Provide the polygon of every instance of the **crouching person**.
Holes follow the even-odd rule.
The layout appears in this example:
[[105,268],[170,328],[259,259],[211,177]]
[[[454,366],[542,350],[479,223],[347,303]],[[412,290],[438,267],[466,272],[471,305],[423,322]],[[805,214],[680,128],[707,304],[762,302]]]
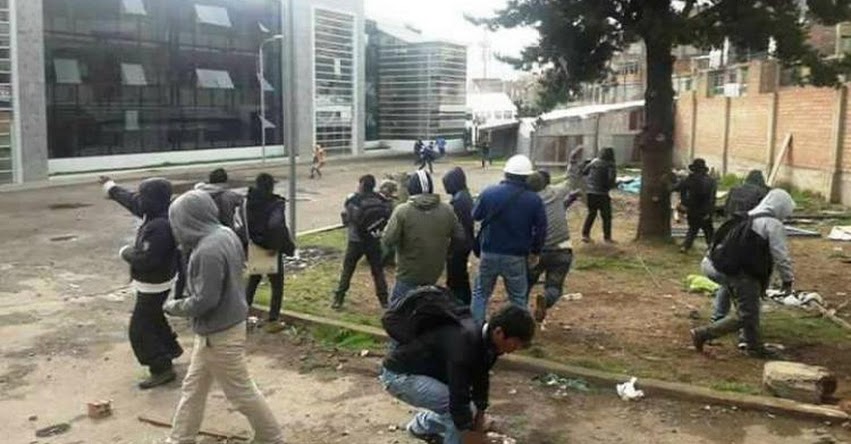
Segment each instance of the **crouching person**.
[[[485,444],[484,419],[489,397],[490,370],[499,356],[524,348],[531,342],[536,328],[530,312],[521,307],[510,305],[502,308],[486,323],[477,322],[470,316],[467,307],[456,308],[452,321],[415,319],[419,316],[433,316],[442,310],[421,310],[434,295],[423,297],[421,289],[411,294],[401,306],[392,309],[384,316],[385,329],[401,343],[385,359],[380,379],[388,393],[411,406],[423,409],[407,424],[407,430],[413,437],[428,442],[450,444]],[[387,326],[387,317],[397,313],[427,313],[413,315],[405,325],[420,326],[409,338],[394,335]],[[434,291],[437,287],[425,287]],[[444,301],[450,297],[444,293]]]
[[207,396],[214,381],[221,387],[226,397],[248,420],[255,433],[253,442],[257,444],[283,444],[283,437],[280,427],[264,398],[249,375],[245,357],[247,304],[242,286],[244,255],[242,244],[234,232],[220,224],[216,205],[210,195],[201,191],[190,191],[176,200],[169,210],[174,235],[183,251],[191,251],[187,268],[188,297],[180,300],[169,299],[164,306],[166,312],[173,315],[191,318],[195,337],[190,365],[183,383],[181,398],[177,406],[168,444],[194,444],[203,419]]

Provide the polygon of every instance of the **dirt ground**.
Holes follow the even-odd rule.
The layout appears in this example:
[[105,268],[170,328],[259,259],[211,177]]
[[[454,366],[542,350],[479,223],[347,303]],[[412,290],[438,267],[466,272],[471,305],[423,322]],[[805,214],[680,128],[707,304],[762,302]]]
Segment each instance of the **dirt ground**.
[[[165,431],[137,421],[140,414],[168,421],[178,398],[178,384],[146,392],[134,388],[145,372],[136,363],[125,336],[134,297],[126,291],[127,269],[116,257],[119,247],[132,239],[135,221],[115,204],[104,200],[95,184],[89,184],[0,194],[0,334],[0,428],[4,443],[98,444],[103,443],[160,443]],[[493,410],[502,429],[523,444],[598,442],[607,443],[654,442],[687,443],[731,442],[821,443],[851,440],[845,429],[838,424],[828,425],[653,398],[630,404],[618,400],[611,386],[557,397],[553,388],[542,388],[527,374],[498,372],[492,388]],[[380,356],[360,357],[355,351],[335,350],[314,344],[308,336],[289,333],[271,335],[253,332],[250,363],[253,376],[275,409],[291,444],[350,443],[412,443],[399,428],[410,415],[410,410],[383,393],[375,378]],[[624,273],[640,274],[627,265],[594,282],[590,277],[595,267],[602,275],[622,258],[628,242],[621,242],[611,260],[588,249],[587,276],[580,260],[567,291],[585,291],[584,299],[564,304],[545,330],[541,344],[562,343],[566,354],[589,346],[583,353],[605,363],[609,353],[626,353],[613,347],[619,337],[643,337],[649,333],[641,322],[658,323],[662,335],[670,334],[671,347],[684,348],[684,344],[664,322],[672,317],[663,307],[695,305],[703,310],[707,299],[672,292],[670,297],[690,301],[681,303],[652,298],[650,279],[625,278]],[[340,204],[364,171],[392,172],[410,169],[407,160],[371,160],[367,163],[330,164],[322,181],[301,180],[299,226],[302,231],[338,222]],[[236,434],[247,429],[246,421],[230,409],[218,390],[211,396],[205,426]],[[111,399],[116,413],[109,419],[94,421],[84,416],[86,402]],[[472,187],[478,189],[500,176],[497,169],[485,172],[472,169],[473,161],[464,161],[470,172]],[[375,303],[366,284],[352,291],[352,305],[365,311]],[[69,432],[49,438],[36,438],[35,430],[65,421],[71,425]],[[630,311],[619,316],[633,319],[621,331],[610,325],[617,312],[608,301],[618,301]],[[185,321],[174,321],[187,350],[192,340]],[[188,188],[197,176],[183,174],[171,177],[179,187]],[[822,279],[813,279],[828,288],[848,288]],[[188,355],[178,360],[178,373],[185,372]],[[257,171],[239,171],[236,180],[245,180]],[[701,363],[683,349],[682,361]],[[541,345],[541,352],[555,359],[556,351]],[[652,268],[661,262],[649,253],[646,261]],[[438,172],[445,171],[450,164],[439,163]],[[288,305],[299,295],[288,293]],[[631,311],[638,300],[643,311]],[[674,316],[676,325],[689,322]],[[621,281],[623,286],[601,291]],[[744,361],[730,355],[739,365]]]

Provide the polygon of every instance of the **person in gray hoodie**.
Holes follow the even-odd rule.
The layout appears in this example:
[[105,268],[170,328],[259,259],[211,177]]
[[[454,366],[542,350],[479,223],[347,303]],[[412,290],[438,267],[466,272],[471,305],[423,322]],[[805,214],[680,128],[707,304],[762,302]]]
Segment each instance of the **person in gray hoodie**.
[[752,357],[773,357],[771,352],[766,350],[759,337],[760,300],[768,285],[772,272],[772,263],[782,281],[782,291],[791,294],[794,282],[793,266],[788,247],[786,232],[783,221],[792,215],[796,204],[788,193],[781,189],[772,189],[758,206],[747,213],[751,224],[750,228],[758,237],[759,246],[751,254],[751,263],[760,264],[757,270],[743,270],[737,274],[723,273],[718,270],[712,259],[706,259],[702,265],[707,276],[724,285],[737,301],[737,313],[726,317],[707,326],[691,330],[691,335],[695,348],[702,352],[705,343],[724,335],[742,330],[745,352]]
[[529,291],[537,284],[542,274],[545,274],[544,293],[536,295],[535,302],[535,317],[537,322],[541,322],[545,319],[547,311],[561,298],[565,280],[572,264],[573,258],[573,251],[567,221],[567,209],[574,200],[570,197],[579,191],[572,191],[570,183],[566,181],[559,185],[551,185],[551,178],[548,171],[539,171],[529,177],[529,188],[538,193],[544,204],[547,220],[546,236],[541,254],[537,263],[531,266],[528,273]]
[[169,299],[162,308],[171,315],[191,318],[195,338],[190,365],[183,383],[181,398],[177,406],[168,443],[173,444],[194,443],[202,423],[207,396],[214,380],[221,387],[229,401],[247,418],[255,433],[253,442],[257,444],[283,444],[281,428],[261,393],[250,377],[245,359],[247,303],[242,285],[245,256],[241,242],[234,232],[220,223],[216,204],[207,192],[196,190],[182,195],[170,206],[169,215],[175,237],[182,251],[191,251],[188,262],[188,297],[179,300]]

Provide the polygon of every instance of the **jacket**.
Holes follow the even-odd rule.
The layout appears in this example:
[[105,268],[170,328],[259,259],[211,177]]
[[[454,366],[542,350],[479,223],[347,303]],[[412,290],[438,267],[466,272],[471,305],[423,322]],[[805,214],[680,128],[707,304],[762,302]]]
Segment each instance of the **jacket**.
[[706,173],[691,173],[673,189],[681,193],[681,201],[688,211],[689,216],[706,215],[710,215],[715,211],[715,206],[717,185],[715,180]]
[[178,260],[179,256],[169,221],[168,212],[172,192],[171,183],[164,179],[154,178],[142,181],[136,193],[117,185],[112,181],[105,183],[104,188],[111,199],[116,201],[143,221],[137,231],[134,243],[121,249],[119,256],[130,265],[130,272],[135,290],[145,293],[158,293],[169,290],[178,269]]
[[725,216],[730,217],[736,214],[746,213],[756,207],[767,194],[769,190],[760,171],[751,171],[742,185],[732,188],[729,193],[725,205]]
[[579,146],[572,151],[569,157],[569,161],[566,172],[568,183],[571,191],[579,191],[584,188],[583,173],[583,165],[584,147]]
[[452,196],[450,203],[458,220],[462,227],[465,235],[463,241],[453,241],[450,247],[450,251],[465,255],[470,253],[474,236],[474,223],[472,214],[473,210],[473,199],[467,187],[465,172],[459,167],[455,167],[445,174],[443,178],[443,182],[446,192]]
[[754,219],[751,229],[768,242],[774,267],[784,283],[794,283],[793,265],[789,251],[785,227],[783,221],[791,216],[795,208],[795,203],[789,194],[781,189],[772,189],[757,207],[747,213],[751,216],[760,215],[768,215],[772,216]]
[[195,190],[184,194],[173,203],[169,211],[175,237],[184,251],[191,251],[187,267],[187,279],[188,297],[178,300],[170,298],[164,305],[164,310],[171,315],[192,318],[193,332],[203,336],[225,330],[246,320],[248,310],[243,285],[243,273],[245,258],[241,242],[234,232],[220,223],[218,219],[218,209],[209,194]]
[[460,240],[464,238],[463,230],[452,209],[449,205],[441,202],[439,196],[434,194],[421,194],[410,197],[409,201],[396,207],[393,212],[383,234],[382,242],[387,249],[395,248],[397,253],[396,279],[411,285],[434,285],[443,272],[449,245],[452,239]]
[[586,176],[586,193],[591,194],[609,194],[610,190],[616,187],[617,173],[615,163],[600,158],[596,158],[583,168],[583,175]]
[[[543,246],[547,228],[547,220],[544,205],[538,194],[527,189],[524,182],[507,179],[497,185],[486,188],[480,195],[474,209],[473,216],[475,221],[483,221],[496,211],[500,211],[496,218],[487,223],[482,229],[481,242],[481,252],[488,253],[521,256],[540,252]],[[511,208],[501,208],[508,203]],[[521,194],[513,198],[516,193]]]
[[469,430],[473,428],[473,417],[470,406],[471,401],[478,411],[485,411],[489,403],[490,370],[498,359],[498,353],[490,338],[488,327],[470,319],[465,319],[461,325],[448,325],[426,332],[411,342],[400,345],[391,352],[384,361],[384,367],[395,373],[402,374],[425,375],[442,382],[449,387],[449,410],[456,428],[460,430]]
[[250,240],[263,248],[281,251],[285,245],[292,245],[286,222],[286,200],[282,197],[275,194],[268,194],[257,188],[251,188],[248,193],[246,204],[247,224]]
[[195,185],[194,189],[206,192],[210,194],[217,206],[219,214],[219,221],[225,226],[234,230],[240,229],[243,227],[237,227],[235,221],[241,219],[242,206],[245,200],[243,196],[222,186],[215,184],[200,183]]
[[559,245],[569,240],[570,238],[566,211],[567,199],[571,191],[567,182],[561,185],[550,185],[538,193],[542,200],[545,208],[547,224],[546,225],[546,235],[543,248],[545,250],[551,250],[560,248]]
[[356,221],[358,219],[360,211],[360,202],[364,197],[379,199],[387,204],[387,208],[392,208],[392,202],[384,196],[378,193],[372,192],[359,192],[348,195],[344,203],[344,210],[341,214],[342,223],[347,227],[347,238],[349,242],[362,242],[362,241]]

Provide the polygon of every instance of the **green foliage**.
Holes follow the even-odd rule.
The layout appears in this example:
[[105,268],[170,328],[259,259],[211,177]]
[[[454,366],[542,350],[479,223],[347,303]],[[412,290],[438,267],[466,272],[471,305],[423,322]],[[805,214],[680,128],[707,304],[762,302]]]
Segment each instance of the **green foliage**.
[[728,173],[720,178],[718,182],[718,190],[728,190],[734,187],[742,184],[742,178],[734,174]]
[[787,346],[791,345],[811,343],[828,343],[832,344],[847,343],[851,338],[848,332],[825,318],[793,312],[786,309],[780,309],[768,316],[764,316],[761,325],[764,336],[768,342],[777,341]]
[[315,340],[324,346],[348,350],[358,351],[366,349],[371,350],[376,349],[382,346],[370,336],[360,333],[354,332],[350,330],[326,325],[318,325],[311,328],[312,335]]
[[720,391],[738,393],[744,394],[757,395],[761,393],[760,388],[750,384],[729,380],[715,382],[709,386],[711,388]]
[[346,233],[345,229],[334,230],[297,237],[297,241],[299,248],[314,247],[325,248],[332,249],[336,251],[344,251],[346,244]]

